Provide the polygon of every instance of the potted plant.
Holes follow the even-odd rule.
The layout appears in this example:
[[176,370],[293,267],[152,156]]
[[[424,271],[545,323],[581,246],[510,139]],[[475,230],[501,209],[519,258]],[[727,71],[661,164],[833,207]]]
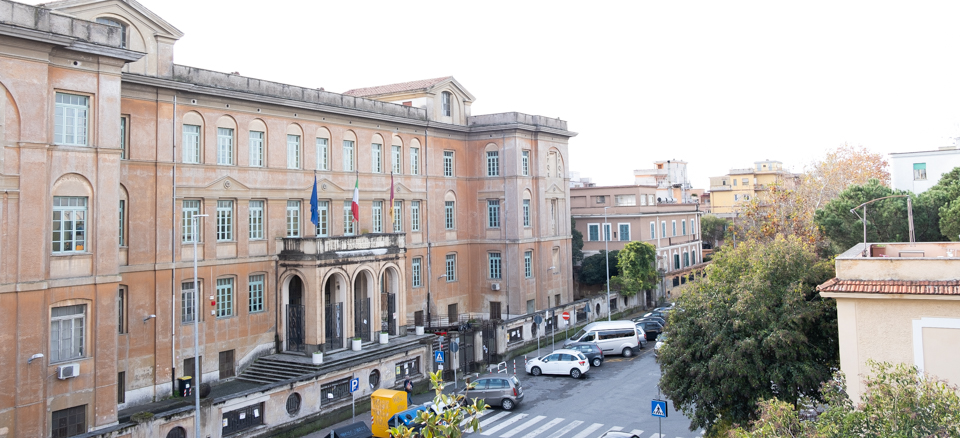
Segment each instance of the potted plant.
[[357,336],[352,339],[351,344],[351,350],[356,351],[360,351],[361,349],[361,345],[362,341],[361,337]]
[[387,331],[381,331],[379,335],[379,343],[382,344],[387,344],[388,342],[388,338],[389,336]]
[[318,351],[313,352],[312,357],[312,363],[315,365],[319,365],[323,363],[323,352],[318,350]]

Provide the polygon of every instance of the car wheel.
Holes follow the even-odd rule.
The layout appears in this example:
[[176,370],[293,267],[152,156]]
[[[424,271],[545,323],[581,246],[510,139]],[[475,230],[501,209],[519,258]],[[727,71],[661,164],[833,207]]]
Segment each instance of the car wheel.
[[594,367],[598,367],[601,366],[602,362],[602,361],[599,357],[592,359],[592,364]]
[[540,368],[538,367],[533,367],[531,370],[531,374],[535,376],[540,376],[542,373]]
[[505,398],[502,402],[501,406],[503,410],[509,411],[513,409],[515,405],[513,401],[507,398]]
[[631,348],[627,347],[623,349],[622,354],[625,357],[630,357],[633,355],[633,351]]
[[580,378],[581,374],[580,370],[576,368],[573,368],[570,372],[571,377],[575,379],[576,379]]

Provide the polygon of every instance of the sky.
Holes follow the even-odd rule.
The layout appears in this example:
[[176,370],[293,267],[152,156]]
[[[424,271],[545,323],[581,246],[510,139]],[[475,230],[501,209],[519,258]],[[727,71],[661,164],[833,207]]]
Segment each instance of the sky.
[[684,160],[694,188],[709,188],[708,178],[767,159],[782,161],[787,168],[798,172],[830,150],[848,142],[883,154],[936,149],[960,134],[960,24],[960,2],[728,1],[659,1],[599,2],[490,0],[467,2],[445,1],[137,0],[186,34],[175,46],[175,63],[336,92],[357,88],[452,75],[477,98],[471,107],[474,115],[513,111],[562,118],[577,135],[569,141],[568,168],[602,185],[633,184],[633,169],[650,169],[656,160]]

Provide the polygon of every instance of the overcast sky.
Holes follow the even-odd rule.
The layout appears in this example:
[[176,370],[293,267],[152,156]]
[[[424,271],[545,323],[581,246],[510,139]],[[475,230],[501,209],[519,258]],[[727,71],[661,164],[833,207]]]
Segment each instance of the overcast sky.
[[175,46],[176,63],[337,92],[355,88],[452,75],[474,95],[473,115],[512,111],[562,118],[578,136],[570,140],[569,169],[604,185],[633,183],[632,170],[650,168],[654,160],[686,160],[694,187],[707,189],[709,176],[723,175],[731,168],[751,167],[754,160],[775,159],[796,171],[844,141],[884,153],[937,149],[958,133],[960,118],[960,2],[785,2],[671,1],[645,2],[475,1],[471,2],[363,1],[138,0],[186,34]]

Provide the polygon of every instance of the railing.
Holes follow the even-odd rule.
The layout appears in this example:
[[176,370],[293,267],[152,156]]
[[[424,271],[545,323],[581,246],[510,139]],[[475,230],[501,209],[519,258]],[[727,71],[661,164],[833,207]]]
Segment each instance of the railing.
[[370,250],[395,247],[401,248],[405,247],[405,233],[380,233],[376,234],[366,234],[355,236],[315,237],[289,238],[279,238],[278,249],[282,254],[296,254],[319,255],[325,253],[340,251],[347,251]]

